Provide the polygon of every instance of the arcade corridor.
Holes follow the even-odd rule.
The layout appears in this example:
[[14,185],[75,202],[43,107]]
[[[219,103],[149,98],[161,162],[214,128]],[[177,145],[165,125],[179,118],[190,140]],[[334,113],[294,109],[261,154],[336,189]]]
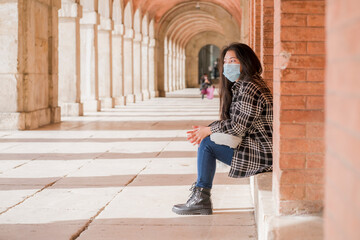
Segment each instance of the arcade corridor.
[[[273,239],[360,240],[360,163],[360,83],[358,75],[360,52],[360,1],[354,0],[0,0],[0,239],[114,239],[123,238],[136,239],[163,235],[167,238],[196,236],[200,239],[255,239],[268,240]],[[249,45],[260,59],[263,69],[262,77],[273,93],[273,172],[241,180],[226,178],[226,168],[221,165],[214,192],[216,214],[211,217],[180,217],[171,215],[169,206],[187,196],[187,189],[194,179],[196,148],[186,142],[185,133],[194,124],[206,124],[218,118],[218,98],[202,101],[199,97],[199,77],[205,72],[218,83],[217,77],[222,66],[215,55],[231,42],[241,42]]]

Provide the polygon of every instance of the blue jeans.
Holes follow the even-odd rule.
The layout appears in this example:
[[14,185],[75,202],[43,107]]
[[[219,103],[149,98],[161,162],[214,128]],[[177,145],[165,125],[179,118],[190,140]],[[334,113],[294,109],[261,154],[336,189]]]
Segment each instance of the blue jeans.
[[197,160],[197,168],[198,174],[196,186],[198,187],[207,188],[211,189],[213,180],[215,174],[216,166],[216,159],[217,159],[226,164],[231,166],[232,158],[234,153],[233,149],[227,146],[215,144],[214,142],[210,140],[210,135],[202,140],[198,149]]

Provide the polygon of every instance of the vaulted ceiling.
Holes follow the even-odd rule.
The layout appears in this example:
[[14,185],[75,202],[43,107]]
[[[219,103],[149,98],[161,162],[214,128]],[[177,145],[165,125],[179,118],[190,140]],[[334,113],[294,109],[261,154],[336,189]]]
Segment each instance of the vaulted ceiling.
[[[213,3],[220,6],[230,13],[237,22],[240,27],[241,23],[241,8],[241,4],[239,0],[200,0],[196,1],[192,0],[133,0],[134,10],[140,8],[143,13],[148,12],[150,19],[154,17],[156,22],[159,22],[162,17],[171,9],[175,7],[176,5],[184,3],[200,3],[200,7],[203,2],[209,3]],[[130,0],[125,0],[125,5],[128,1]]]

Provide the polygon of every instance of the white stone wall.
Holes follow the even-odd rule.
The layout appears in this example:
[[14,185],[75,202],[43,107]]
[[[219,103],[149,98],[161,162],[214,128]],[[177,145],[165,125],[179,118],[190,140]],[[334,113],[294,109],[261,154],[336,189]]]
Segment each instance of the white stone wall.
[[58,17],[57,12],[61,5],[61,0],[47,1],[34,0],[22,1],[0,1],[1,24],[0,53],[3,61],[0,68],[1,79],[0,84],[1,93],[0,114],[0,129],[33,129],[51,123],[60,122],[60,109],[58,106]]

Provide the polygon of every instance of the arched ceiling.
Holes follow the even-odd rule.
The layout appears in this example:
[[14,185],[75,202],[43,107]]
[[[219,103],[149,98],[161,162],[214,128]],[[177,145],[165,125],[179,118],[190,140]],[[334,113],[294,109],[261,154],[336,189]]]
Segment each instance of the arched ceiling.
[[157,24],[156,28],[157,30],[157,39],[161,41],[165,38],[170,42],[178,44],[181,47],[185,47],[192,37],[203,32],[215,32],[219,35],[228,40],[236,41],[240,39],[240,28],[237,22],[229,12],[223,7],[210,1],[204,1],[200,3],[200,9],[197,5],[198,1],[183,1],[174,6],[165,13]]
[[[241,2],[238,0],[133,0],[134,5],[134,9],[141,8],[143,13],[148,12],[150,18],[155,18],[156,23],[159,22],[162,17],[171,9],[177,5],[183,3],[199,3],[201,8],[201,3],[212,3],[217,5],[225,9],[229,14],[233,16],[239,26],[241,25]],[[125,5],[126,3],[130,0],[125,0]]]

